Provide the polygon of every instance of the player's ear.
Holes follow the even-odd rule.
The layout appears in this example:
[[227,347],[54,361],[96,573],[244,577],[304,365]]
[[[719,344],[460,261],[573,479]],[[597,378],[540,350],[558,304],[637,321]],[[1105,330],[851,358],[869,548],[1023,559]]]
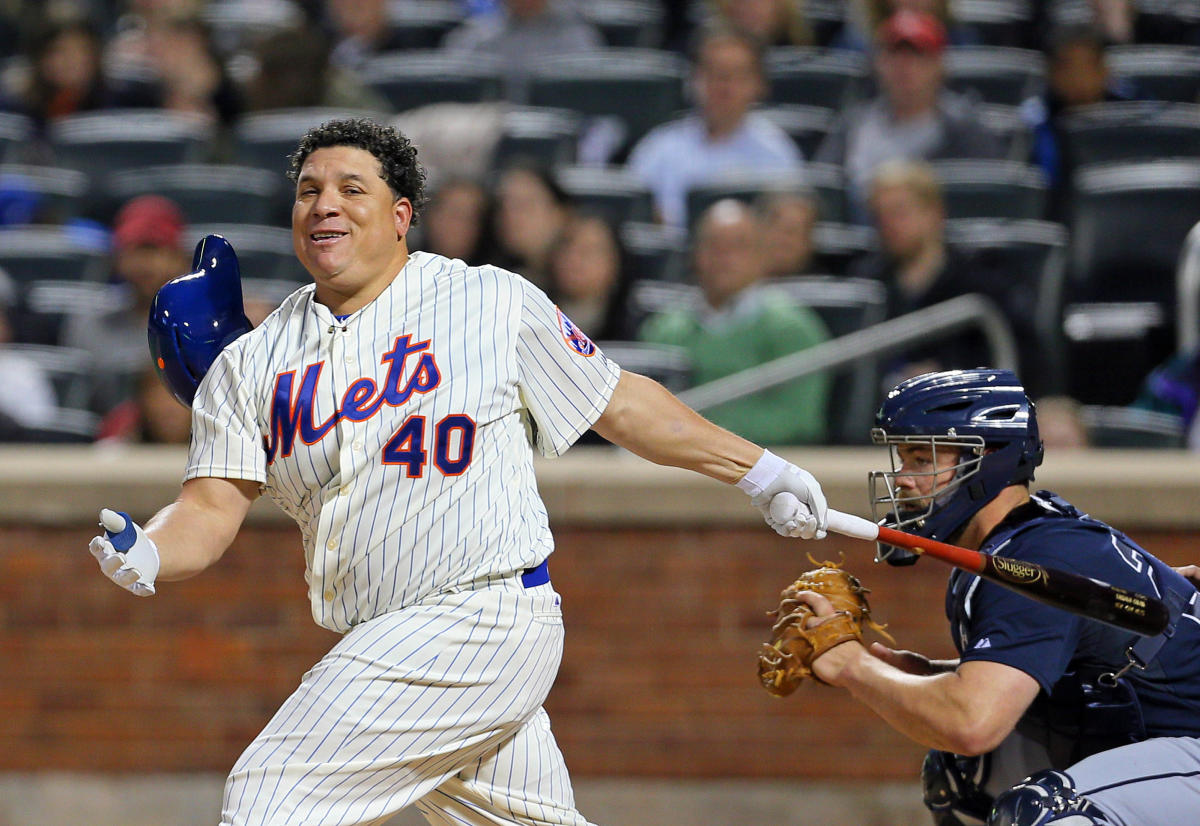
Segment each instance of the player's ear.
[[393,218],[398,240],[405,237],[411,224],[414,211],[411,201],[405,197],[400,197],[395,200],[393,204]]

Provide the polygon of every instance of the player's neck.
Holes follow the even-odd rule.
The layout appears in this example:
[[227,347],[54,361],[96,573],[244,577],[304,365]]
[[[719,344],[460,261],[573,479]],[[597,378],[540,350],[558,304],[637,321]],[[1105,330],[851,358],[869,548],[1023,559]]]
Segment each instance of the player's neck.
[[999,495],[980,510],[968,523],[958,540],[957,545],[976,551],[991,532],[1011,511],[1030,500],[1028,489],[1023,485],[1010,485],[1002,490]]

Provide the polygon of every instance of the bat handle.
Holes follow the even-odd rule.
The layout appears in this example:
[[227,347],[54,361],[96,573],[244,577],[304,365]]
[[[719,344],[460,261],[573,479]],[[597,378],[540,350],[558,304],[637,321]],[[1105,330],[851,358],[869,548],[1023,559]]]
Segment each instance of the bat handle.
[[869,520],[850,514],[830,509],[827,514],[827,529],[838,534],[867,541],[875,541],[879,534],[879,526]]

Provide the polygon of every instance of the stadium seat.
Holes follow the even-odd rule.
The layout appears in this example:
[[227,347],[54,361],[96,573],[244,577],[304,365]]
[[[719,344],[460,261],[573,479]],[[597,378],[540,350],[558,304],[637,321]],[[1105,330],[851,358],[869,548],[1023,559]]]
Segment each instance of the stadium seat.
[[26,160],[26,153],[34,133],[33,123],[31,119],[21,114],[0,112],[0,163],[19,163]]
[[1180,449],[1185,448],[1186,436],[1182,420],[1176,416],[1165,413],[1122,406],[1104,405],[1083,405],[1080,410],[1080,417],[1089,438],[1090,445],[1097,448]]
[[69,347],[20,343],[5,345],[9,351],[21,356],[38,365],[48,376],[53,386],[59,408],[85,410],[90,402],[95,374],[91,354],[86,350]]
[[732,198],[751,203],[763,195],[774,192],[784,192],[806,193],[813,191],[813,177],[807,169],[790,173],[773,170],[731,170],[716,176],[711,180],[688,190],[686,198],[688,223],[692,227],[708,208],[720,200]]
[[685,106],[684,85],[687,69],[682,57],[659,49],[606,48],[576,54],[551,57],[534,62],[530,67],[528,104],[576,110],[590,119],[602,118],[616,125],[623,137],[623,145],[630,145],[652,128],[677,116]]
[[938,161],[932,164],[941,184],[947,217],[951,219],[978,218],[1039,219],[1045,216],[1048,194],[1046,178],[1040,167],[1017,161],[971,159]]
[[70,408],[57,408],[49,419],[37,427],[24,429],[23,442],[43,444],[87,444],[95,441],[101,418],[90,410]]
[[610,358],[620,364],[622,368],[654,379],[676,394],[689,386],[692,367],[690,357],[684,348],[675,346],[632,341],[597,341],[597,346]]
[[1095,104],[1064,117],[1063,125],[1073,161],[1078,165],[1117,161],[1150,160],[1173,158],[1200,158],[1200,105],[1187,103],[1168,103],[1156,101],[1135,101]]
[[304,13],[300,6],[287,0],[255,0],[251,3],[237,0],[218,0],[200,5],[201,18],[211,30],[214,43],[221,54],[232,54],[248,51],[261,39],[281,31],[298,28],[304,23]]
[[966,257],[977,272],[988,274],[993,297],[1012,328],[1018,346],[1019,376],[1034,397],[1063,392],[1065,382],[1061,357],[1061,320],[1057,313],[1056,288],[1061,283],[1067,260],[1068,230],[1063,225],[1038,220],[1005,220],[968,219],[947,221],[945,236],[948,244]]
[[687,195],[688,223],[693,223],[706,208],[722,198],[735,198],[750,202],[762,195],[773,192],[810,192],[816,197],[819,218],[826,221],[839,222],[844,220],[847,212],[844,175],[841,167],[833,164],[809,163],[796,172],[788,173],[766,170],[731,170],[716,176],[710,181],[692,188]]
[[759,111],[775,124],[787,132],[800,149],[805,158],[811,159],[815,154],[821,142],[830,131],[837,117],[835,110],[817,106],[789,104],[762,107]]
[[177,164],[136,168],[112,174],[109,179],[109,193],[117,204],[139,195],[156,194],[168,197],[179,205],[188,223],[231,222],[253,224],[272,224],[291,199],[287,198],[278,174],[254,167],[222,164]]
[[1045,84],[1046,61],[1042,53],[1036,50],[993,46],[955,46],[947,49],[945,54],[946,84],[952,90],[977,96],[981,102],[1014,106],[1041,92]]
[[1015,161],[1024,161],[1029,158],[1033,135],[1028,122],[1022,117],[1020,107],[998,104],[985,104],[980,105],[980,122],[999,138],[1005,149],[1004,158]]
[[569,165],[555,168],[554,172],[558,183],[580,207],[599,214],[615,225],[619,225],[627,221],[647,222],[653,220],[653,199],[650,191],[639,179],[622,167]]
[[819,221],[813,228],[814,271],[835,275],[846,275],[854,261],[876,250],[878,245],[875,232],[871,227],[832,221]]
[[48,136],[56,165],[79,170],[89,174],[93,188],[103,191],[111,174],[123,170],[150,165],[197,163],[209,160],[215,133],[212,123],[205,118],[163,110],[129,109],[79,113],[53,120],[48,128]]
[[0,227],[0,265],[18,284],[47,279],[103,281],[108,273],[108,237],[106,232],[82,227],[29,225]]
[[1200,47],[1157,44],[1111,46],[1106,51],[1107,62],[1111,73],[1117,78],[1129,81],[1138,97],[1189,103],[1200,103]]
[[625,250],[629,271],[624,275],[631,280],[682,281],[688,276],[688,233],[682,228],[642,222],[625,222],[620,227],[620,240]]
[[439,50],[421,50],[409,52],[396,52],[379,55],[367,61],[359,73],[362,81],[384,97],[398,113],[434,103],[445,102],[467,103],[496,100],[502,96],[502,78],[498,59],[489,59],[483,55],[450,53]]
[[126,297],[120,290],[108,284],[92,281],[64,280],[50,278],[30,281],[21,285],[11,323],[14,341],[30,344],[61,345],[68,320],[75,315],[108,313],[128,305]]
[[[1078,168],[1070,205],[1072,220],[1069,273],[1062,295],[1064,334],[1067,345],[1069,375],[1082,383],[1072,395],[1088,403],[1127,404],[1148,371],[1175,350],[1174,312],[1176,267],[1189,232],[1200,219],[1200,160],[1108,163]],[[1105,375],[1103,384],[1091,377]]]
[[455,0],[404,0],[387,4],[388,22],[396,50],[426,50],[439,48],[446,34],[466,19],[465,5]]
[[1035,11],[1032,4],[1041,0],[955,0],[953,6],[954,22],[979,37],[982,45],[1016,47],[1028,46],[1034,26]]
[[521,157],[533,159],[543,165],[551,167],[574,164],[577,160],[582,118],[578,113],[571,110],[540,107],[514,107],[503,114],[501,133],[493,151],[491,167],[495,169],[504,167],[508,162]]
[[186,244],[190,250],[207,234],[220,235],[228,240],[236,252],[242,277],[248,279],[280,281],[297,285],[308,283],[311,278],[295,257],[290,230],[274,226],[213,223],[190,225],[186,233]]
[[607,45],[611,47],[636,48],[658,48],[663,38],[664,11],[662,3],[645,0],[589,0],[578,6],[584,16],[599,29]]
[[[50,166],[17,164],[1,164],[0,169],[0,210],[4,211],[2,224],[19,222],[55,224],[83,216],[86,210],[90,186],[87,175],[79,171]],[[32,199],[22,205],[5,203],[5,199],[14,196]],[[23,220],[17,216],[26,211],[27,206],[29,214]]]
[[768,86],[767,101],[772,104],[791,105],[808,105],[840,111],[865,98],[869,84],[870,70],[868,62],[862,55],[850,52],[809,47],[775,47],[768,50],[765,62]]
[[274,110],[245,114],[238,119],[233,128],[233,162],[272,171],[283,177],[288,169],[288,157],[295,149],[300,138],[308,129],[334,119],[353,118],[385,119],[387,115],[376,111],[319,107]]

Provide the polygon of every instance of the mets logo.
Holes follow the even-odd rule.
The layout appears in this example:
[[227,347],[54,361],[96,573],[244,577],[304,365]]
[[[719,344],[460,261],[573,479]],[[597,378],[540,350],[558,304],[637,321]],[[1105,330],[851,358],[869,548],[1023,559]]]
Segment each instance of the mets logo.
[[596,346],[583,331],[578,328],[561,310],[556,307],[557,316],[561,333],[565,342],[576,352],[585,357],[591,357],[596,351]]

